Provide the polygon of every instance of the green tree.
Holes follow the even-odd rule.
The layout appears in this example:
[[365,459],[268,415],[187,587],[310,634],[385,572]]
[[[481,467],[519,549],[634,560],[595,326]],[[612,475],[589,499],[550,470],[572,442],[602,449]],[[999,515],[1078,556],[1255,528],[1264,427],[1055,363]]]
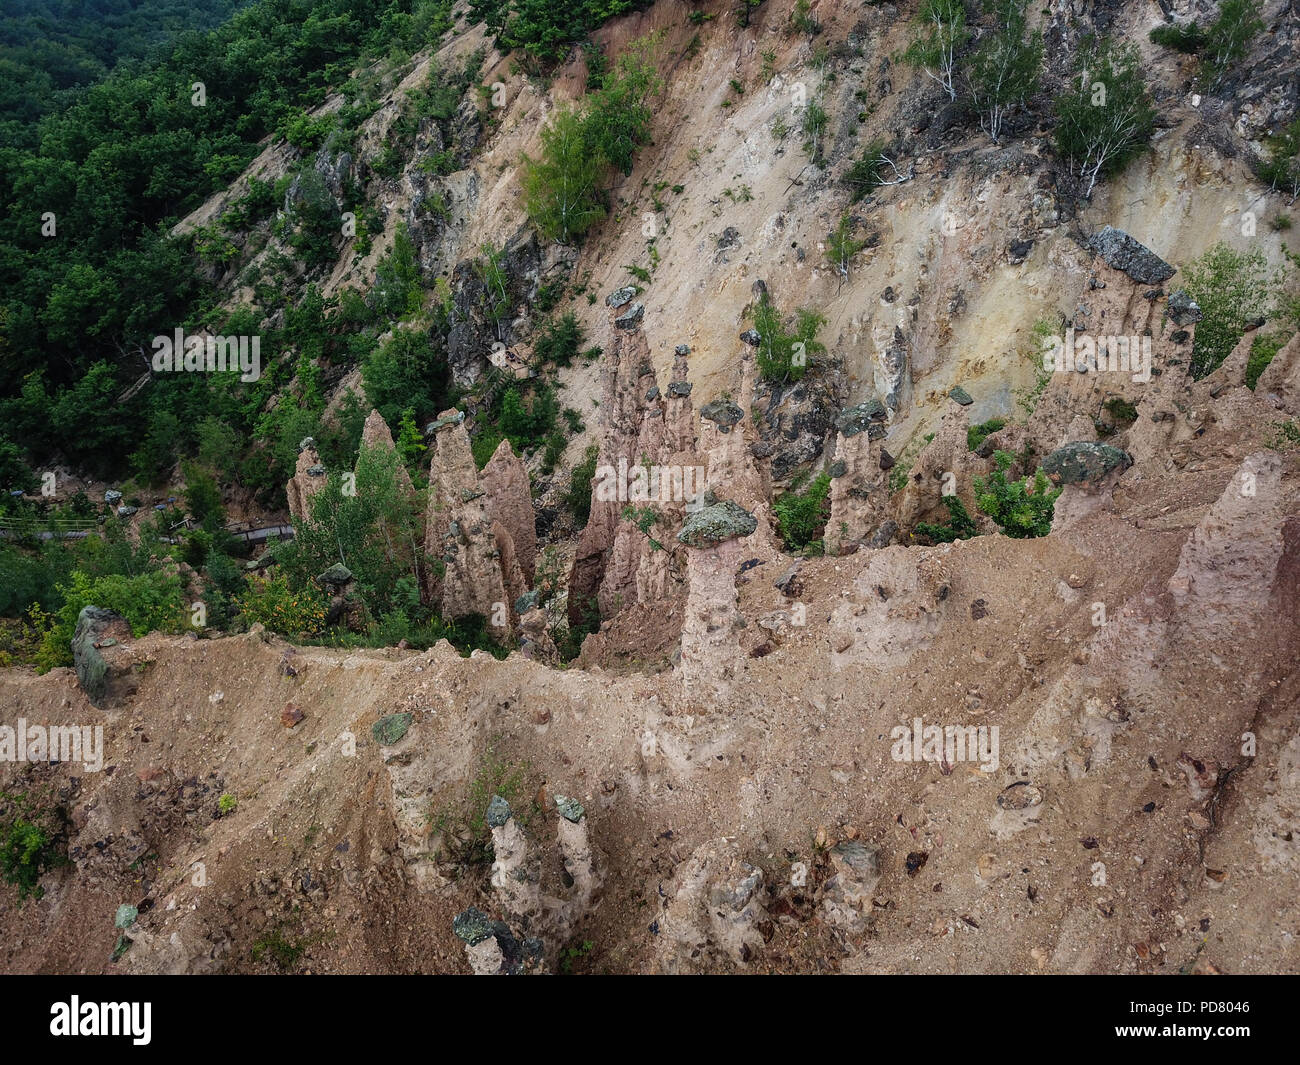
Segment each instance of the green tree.
[[598,168],[593,164],[582,120],[576,112],[567,108],[559,108],[541,134],[542,152],[536,161],[525,153],[522,157],[522,182],[525,208],[531,220],[543,237],[566,245],[583,234],[606,215],[598,187]]
[[855,239],[853,235],[853,223],[848,215],[843,215],[835,231],[830,235],[825,254],[842,282],[849,279],[849,263],[855,255],[868,245],[868,241]]
[[993,15],[993,27],[982,39],[971,63],[970,84],[973,101],[980,112],[981,126],[995,143],[999,142],[1003,123],[1009,110],[1020,104],[1037,89],[1042,56],[1042,32],[1027,33],[1027,0],[985,0],[986,9]]
[[1083,196],[1088,199],[1100,177],[1119,170],[1147,146],[1155,121],[1155,113],[1142,76],[1140,57],[1135,47],[1094,41],[1078,52],[1074,73],[1063,93],[1055,101],[1058,121],[1055,132],[1056,147],[1086,187]]
[[1264,253],[1258,247],[1246,252],[1238,252],[1220,241],[1183,269],[1184,287],[1200,306],[1202,317],[1196,326],[1191,367],[1192,377],[1201,378],[1218,368],[1244,335],[1248,321],[1269,316],[1272,310],[1273,282]]
[[951,100],[957,99],[957,55],[970,36],[966,23],[966,12],[962,0],[924,0],[912,25],[916,35],[904,54],[904,59],[924,70],[926,74],[941,85]]

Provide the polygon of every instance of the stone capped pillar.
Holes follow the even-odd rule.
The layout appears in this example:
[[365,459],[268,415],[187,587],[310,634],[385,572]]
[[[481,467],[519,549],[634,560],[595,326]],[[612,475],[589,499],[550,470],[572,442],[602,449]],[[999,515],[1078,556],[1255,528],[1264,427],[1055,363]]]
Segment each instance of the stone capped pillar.
[[686,697],[708,702],[725,696],[743,668],[744,658],[735,629],[738,618],[736,583],[736,571],[748,553],[742,539],[753,534],[759,525],[755,516],[733,501],[724,500],[689,515],[676,539],[688,548],[688,597],[682,638],[680,670]]
[[887,493],[880,491],[884,476],[880,466],[880,449],[872,445],[884,437],[885,406],[878,400],[874,399],[842,411],[836,421],[837,436],[833,460],[829,471],[831,476],[830,495],[831,508],[823,539],[827,556],[845,553],[846,545],[861,540],[879,523],[881,508],[887,500]]

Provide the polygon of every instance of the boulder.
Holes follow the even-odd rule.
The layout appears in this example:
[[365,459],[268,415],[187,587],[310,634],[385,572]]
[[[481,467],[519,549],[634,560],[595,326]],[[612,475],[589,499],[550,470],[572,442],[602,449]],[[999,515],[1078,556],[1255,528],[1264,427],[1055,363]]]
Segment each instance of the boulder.
[[1127,452],[1108,444],[1081,441],[1066,444],[1047,456],[1041,464],[1042,470],[1057,484],[1093,483],[1100,480],[1115,469],[1126,469],[1132,465],[1132,458]]

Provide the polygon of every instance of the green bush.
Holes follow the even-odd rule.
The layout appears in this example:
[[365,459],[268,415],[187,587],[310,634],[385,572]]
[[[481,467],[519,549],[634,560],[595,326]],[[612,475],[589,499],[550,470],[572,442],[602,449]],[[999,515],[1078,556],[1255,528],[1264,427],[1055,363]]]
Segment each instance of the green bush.
[[968,450],[973,452],[977,450],[988,436],[1004,428],[1006,424],[1005,418],[994,418],[974,426],[968,426],[967,437]]
[[17,887],[20,902],[29,897],[41,898],[43,891],[39,884],[40,877],[50,869],[67,863],[50,829],[41,823],[42,817],[33,814],[25,797],[0,793],[0,801],[5,802],[7,816],[0,820],[0,877],[8,884]]
[[583,340],[583,331],[573,312],[566,312],[557,319],[543,326],[534,345],[534,355],[543,362],[550,361],[561,367],[568,367],[579,350]]
[[956,494],[942,496],[942,500],[949,512],[950,520],[947,524],[920,522],[916,525],[915,534],[929,539],[934,544],[950,542],[972,538],[976,533],[976,524],[961,500]]
[[1245,384],[1254,391],[1260,377],[1278,352],[1290,339],[1290,333],[1275,331],[1268,333],[1261,333],[1253,339],[1245,373]]
[[756,357],[761,376],[767,382],[782,382],[801,379],[806,371],[811,356],[826,351],[825,346],[816,340],[816,335],[827,319],[821,313],[805,308],[797,310],[794,330],[787,330],[780,312],[764,293],[753,313],[754,328],[760,339]]
[[974,484],[977,504],[981,512],[992,518],[1007,536],[1015,538],[1032,538],[1049,534],[1054,514],[1054,504],[1062,489],[1052,487],[1050,481],[1040,468],[1032,479],[1007,481],[1005,474],[1015,460],[1008,452],[999,451],[994,454],[996,469],[988,479],[975,477]]
[[828,498],[831,479],[829,473],[823,472],[813,479],[806,489],[801,490],[805,477],[798,478],[774,504],[773,509],[778,521],[778,530],[786,550],[792,552],[802,549],[818,538],[824,527],[829,514]]
[[1197,23],[1192,22],[1185,25],[1175,24],[1162,25],[1150,31],[1149,38],[1153,43],[1187,54],[1197,54],[1207,41],[1205,35]]
[[79,613],[88,604],[116,612],[127,620],[134,636],[141,637],[152,631],[182,631],[187,620],[181,595],[181,585],[179,577],[155,570],[132,576],[114,574],[93,579],[82,570],[72,572],[70,584],[57,586],[64,602],[53,615],[53,625],[44,635],[36,657],[38,671],[44,673],[57,666],[72,665],[71,643]]
[[595,476],[599,450],[598,446],[593,444],[588,447],[582,461],[573,468],[570,479],[570,485],[565,497],[565,503],[574,514],[579,527],[584,526],[589,518],[592,498],[592,483]]

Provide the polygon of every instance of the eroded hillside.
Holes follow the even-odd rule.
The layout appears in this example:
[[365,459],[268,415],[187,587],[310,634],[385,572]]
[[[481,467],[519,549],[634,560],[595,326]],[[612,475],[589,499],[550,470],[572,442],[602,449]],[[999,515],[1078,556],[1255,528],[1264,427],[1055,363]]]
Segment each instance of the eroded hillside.
[[[1286,276],[1288,197],[1258,179],[1258,161],[1297,109],[1296,14],[1271,2],[1241,72],[1211,93],[1197,87],[1191,59],[1147,39],[1161,11],[1139,4],[1050,5],[1033,15],[1047,58],[1041,88],[1014,111],[998,145],[902,55],[913,34],[910,7],[764,2],[741,25],[730,6],[662,1],[603,23],[591,38],[610,57],[656,33],[653,135],[609,194],[609,214],[576,243],[540,239],[523,206],[521,157],[541,154],[543,124],[585,92],[589,53],[578,50],[547,79],[529,75],[462,12],[443,46],[372,74],[377,105],[346,150],[328,137],[310,151],[273,141],[232,187],[176,227],[201,233],[260,183],[292,176],[280,214],[317,195],[336,213],[364,201],[374,238],[310,268],[291,265],[293,226],[252,224],[210,276],[235,312],[275,273],[289,307],[314,284],[325,299],[372,290],[396,244],[409,240],[424,297],[399,323],[445,351],[455,402],[426,425],[418,478],[398,485],[419,510],[409,550],[421,600],[447,617],[492,617],[505,652],[299,646],[257,623],[244,633],[133,636],[111,617],[77,626],[76,668],[0,670],[5,720],[103,727],[103,766],[0,761],[0,784],[57,811],[68,863],[45,873],[42,899],[1,899],[7,972],[1296,972],[1299,966],[1300,679],[1300,338],[1290,334],[1265,368],[1252,367],[1257,321],[1213,372],[1192,373],[1203,320],[1184,268],[1222,242]],[[1089,31],[1134,43],[1158,117],[1148,150],[1085,196],[1051,146],[1052,101]],[[505,375],[541,374],[582,420],[557,455],[478,446]],[[820,314],[806,374],[772,375],[756,317],[766,305]],[[315,498],[344,476],[306,439],[286,472],[288,515],[302,530]],[[554,365],[533,356],[553,309],[572,311],[598,355]],[[783,501],[825,474],[816,550],[794,545]],[[333,625],[359,628],[360,594],[346,566],[322,575]],[[585,521],[565,501],[583,459],[623,474],[620,492],[602,496],[596,472]],[[327,412],[369,398],[359,369],[321,361]],[[1044,339],[1093,337],[1096,362],[1043,369]],[[398,429],[374,411],[363,426],[363,453],[393,454]],[[863,198],[844,179],[872,145],[889,164]],[[1036,498],[999,509],[987,494],[1038,474]],[[285,351],[286,385],[270,409],[301,395],[303,362]],[[408,92],[443,86],[442,104],[412,121]],[[638,467],[657,471],[660,498],[626,490]],[[670,488],[698,470],[700,494]],[[263,513],[251,491],[227,501]],[[354,106],[340,95],[312,117]]]

